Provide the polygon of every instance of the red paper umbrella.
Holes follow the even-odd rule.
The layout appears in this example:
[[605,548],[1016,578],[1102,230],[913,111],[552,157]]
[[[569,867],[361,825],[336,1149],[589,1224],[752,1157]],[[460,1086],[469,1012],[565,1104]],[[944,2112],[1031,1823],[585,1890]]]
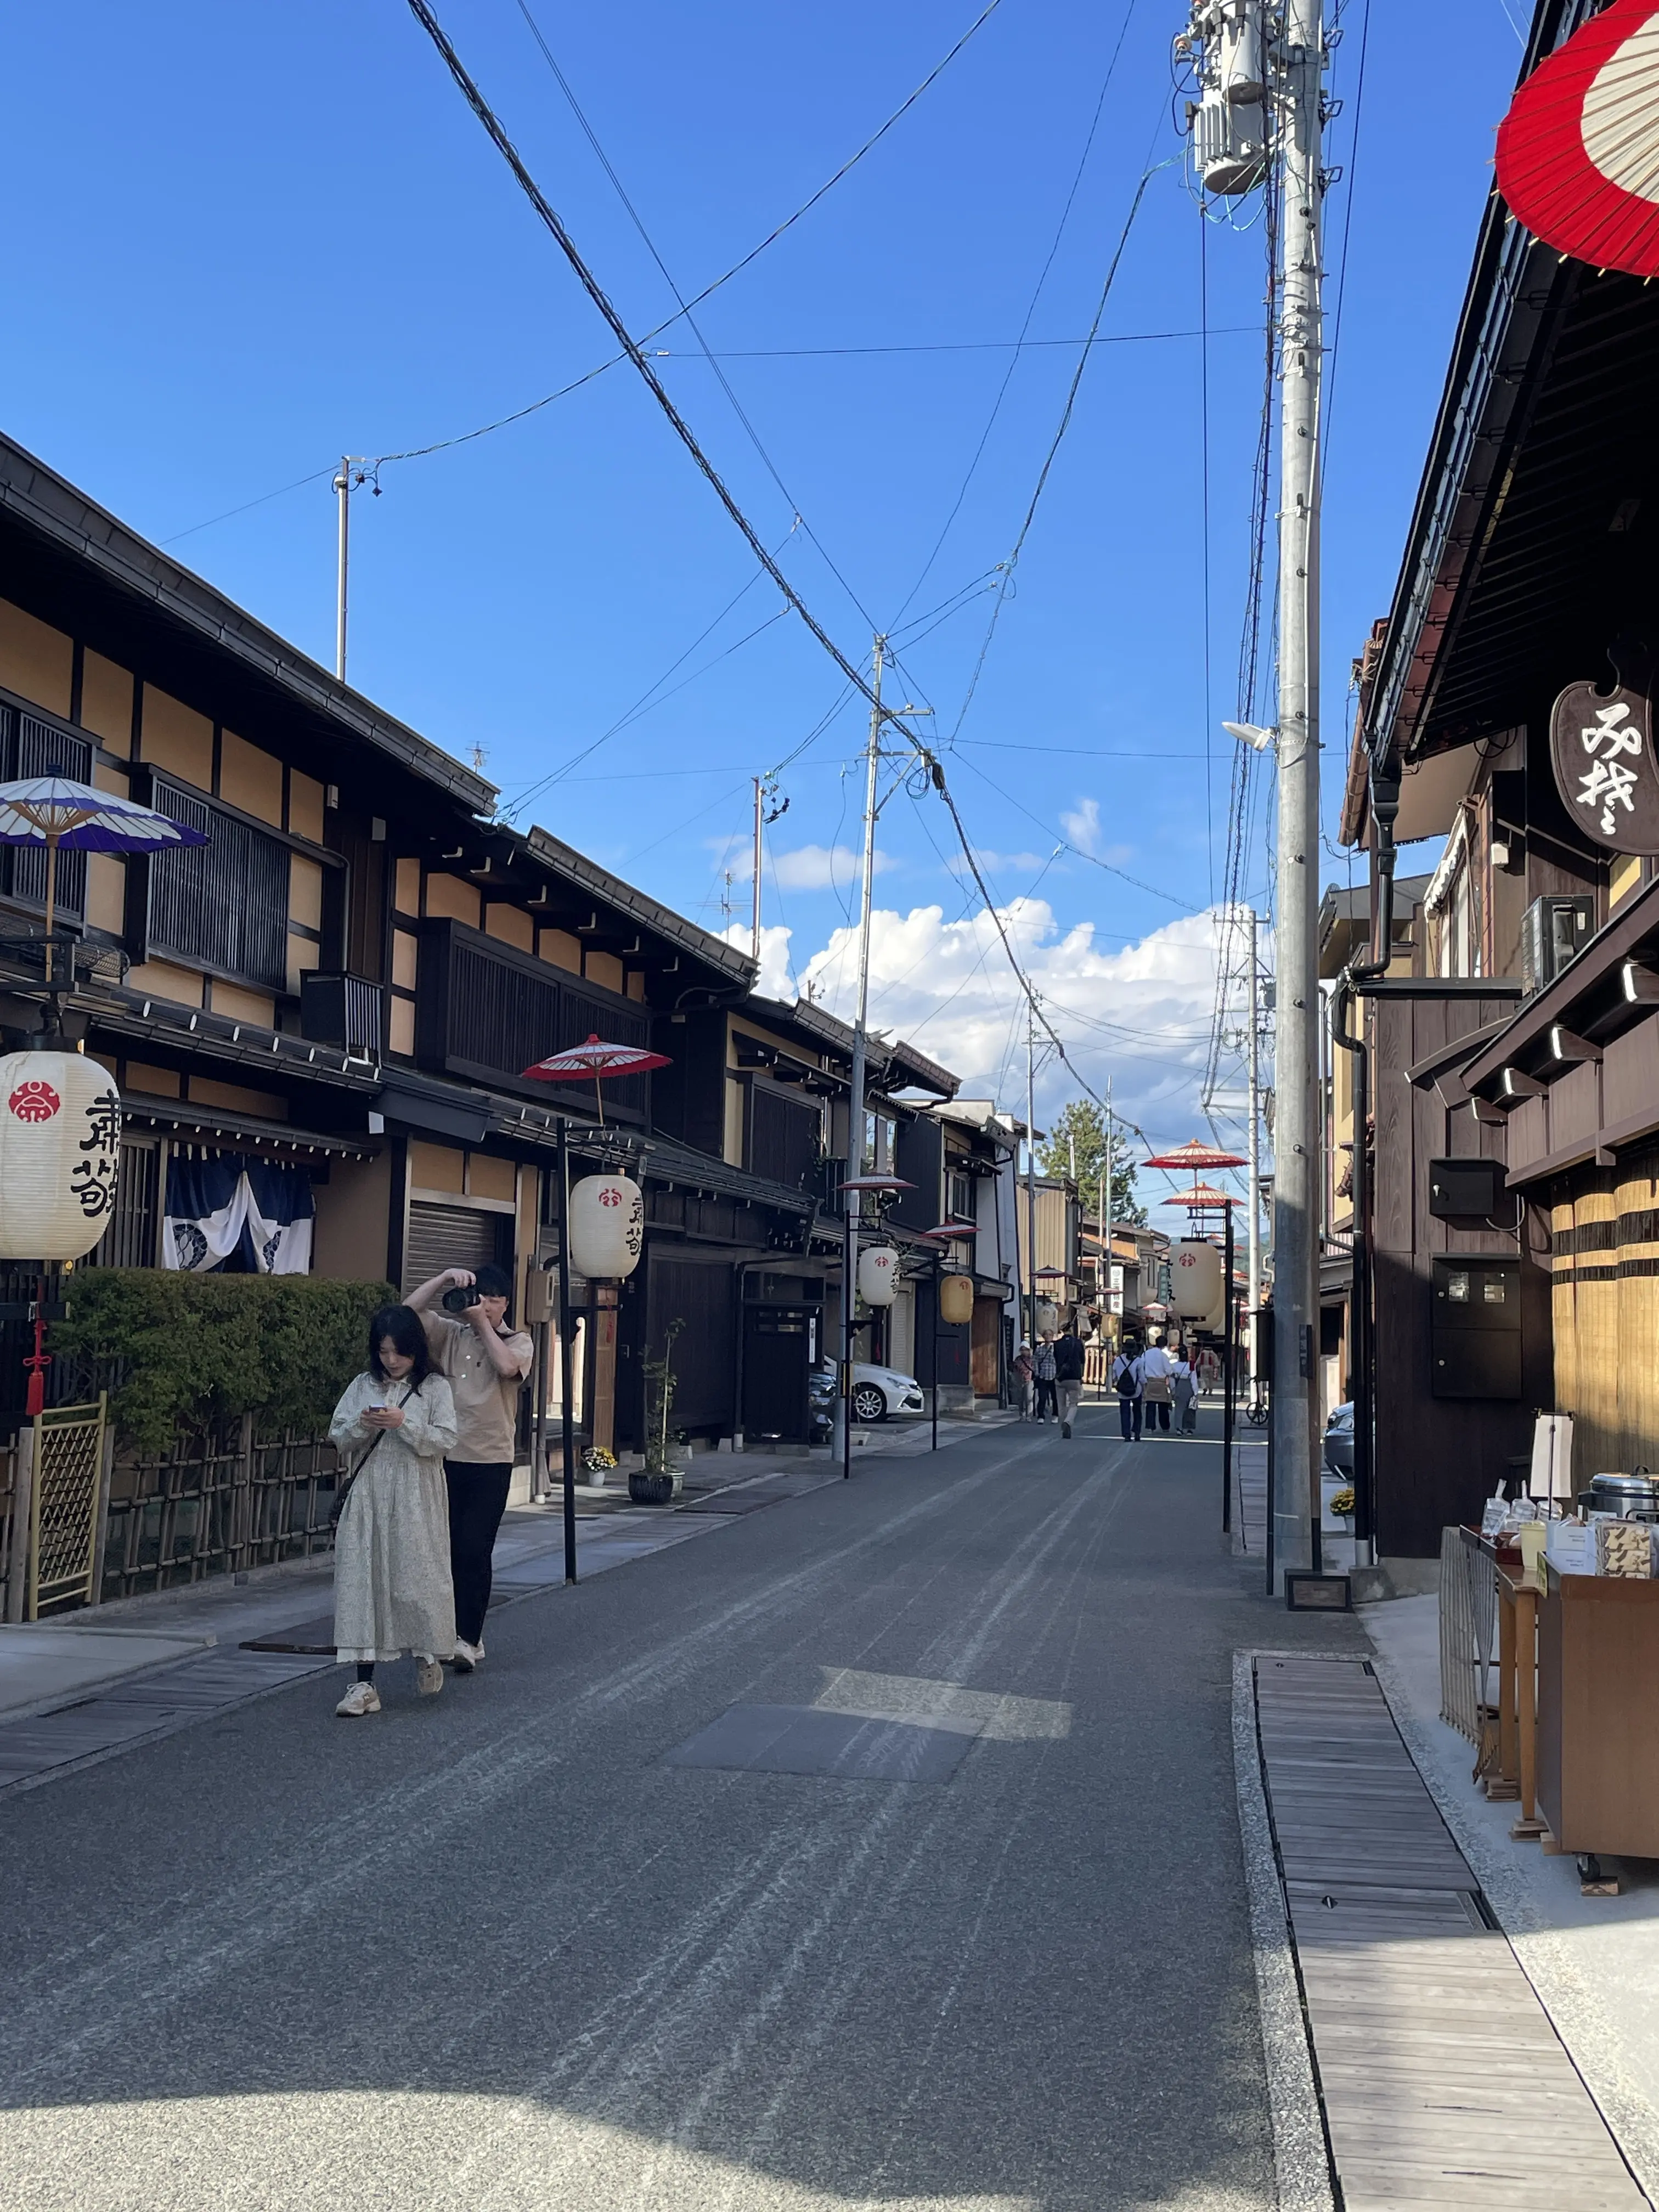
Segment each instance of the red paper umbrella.
[[1659,275],[1659,9],[1651,0],[1615,0],[1535,70],[1516,93],[1497,137],[1497,173],[1499,190],[1515,216],[1547,244],[1601,269],[1611,268],[1645,277]]
[[1195,1176],[1200,1171],[1208,1172],[1247,1164],[1243,1157],[1233,1154],[1212,1145],[1193,1139],[1170,1152],[1148,1159],[1144,1164],[1149,1168],[1172,1170],[1191,1170]]
[[1192,1188],[1161,1201],[1164,1206],[1181,1206],[1193,1211],[1206,1211],[1229,1207],[1239,1202],[1236,1197],[1212,1186],[1196,1183]]
[[603,1079],[638,1073],[672,1064],[669,1057],[638,1048],[605,1042],[592,1032],[585,1043],[552,1054],[522,1071],[526,1078],[558,1082],[574,1077],[591,1076],[594,1080],[599,1121],[603,1124],[603,1103],[599,1086]]

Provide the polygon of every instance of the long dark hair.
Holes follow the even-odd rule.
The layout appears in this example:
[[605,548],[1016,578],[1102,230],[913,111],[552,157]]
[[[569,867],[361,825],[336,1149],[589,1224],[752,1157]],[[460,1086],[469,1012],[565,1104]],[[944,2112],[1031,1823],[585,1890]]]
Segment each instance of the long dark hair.
[[368,1370],[376,1381],[384,1384],[388,1379],[380,1364],[380,1349],[382,1340],[389,1340],[398,1354],[411,1358],[413,1364],[407,1381],[413,1389],[418,1389],[430,1371],[430,1359],[426,1336],[418,1316],[405,1304],[383,1305],[374,1312],[368,1328]]

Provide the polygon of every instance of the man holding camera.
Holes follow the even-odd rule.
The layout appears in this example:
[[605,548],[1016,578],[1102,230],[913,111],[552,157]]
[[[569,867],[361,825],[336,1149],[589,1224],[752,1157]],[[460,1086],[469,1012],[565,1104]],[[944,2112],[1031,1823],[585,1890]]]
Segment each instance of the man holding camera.
[[482,1632],[491,1589],[491,1557],[511,1486],[520,1389],[531,1367],[534,1349],[528,1332],[511,1329],[506,1318],[512,1284],[505,1270],[488,1265],[475,1271],[453,1267],[419,1286],[405,1301],[422,1320],[434,1366],[450,1382],[459,1430],[455,1454],[445,1459],[456,1623],[455,1668],[471,1673],[484,1656]]

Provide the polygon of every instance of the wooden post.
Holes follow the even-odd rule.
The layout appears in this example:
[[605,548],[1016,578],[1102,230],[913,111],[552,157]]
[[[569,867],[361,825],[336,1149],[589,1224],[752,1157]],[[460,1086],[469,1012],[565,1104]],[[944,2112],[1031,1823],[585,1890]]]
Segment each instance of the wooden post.
[[1535,1802],[1537,1731],[1536,1717],[1538,1593],[1529,1578],[1516,1586],[1515,1607],[1516,1726],[1521,1816],[1510,1830],[1512,1839],[1537,1839],[1547,1832],[1547,1824],[1538,1818]]
[[8,1624],[21,1623],[25,1617],[32,1534],[35,1425],[31,1421],[21,1426],[14,1446],[15,1467],[5,1616]]
[[94,1605],[100,1604],[111,1498],[115,1440],[113,1425],[109,1421],[106,1394],[100,1393],[100,1470],[95,1511],[94,1549],[88,1603]]

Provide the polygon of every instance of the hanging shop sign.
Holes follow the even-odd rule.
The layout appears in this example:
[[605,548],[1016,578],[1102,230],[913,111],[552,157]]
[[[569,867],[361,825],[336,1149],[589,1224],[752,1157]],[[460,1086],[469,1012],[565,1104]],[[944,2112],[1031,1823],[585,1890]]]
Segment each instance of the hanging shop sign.
[[1569,816],[1593,842],[1619,854],[1659,854],[1659,787],[1652,752],[1652,703],[1645,690],[1624,683],[1609,693],[1588,680],[1570,685],[1558,696],[1551,717],[1551,753],[1557,787]]
[[884,1244],[866,1246],[858,1255],[857,1288],[866,1304],[875,1309],[891,1306],[896,1297],[899,1270],[899,1255],[895,1247]]
[[1059,1327],[1059,1313],[1054,1303],[1045,1298],[1039,1298],[1036,1304],[1035,1323],[1038,1337],[1056,1335]]
[[570,1266],[582,1277],[604,1280],[626,1279],[635,1270],[642,1252],[645,1215],[643,1192],[632,1179],[617,1174],[587,1176],[575,1184],[570,1193]]
[[1497,186],[1514,216],[1543,242],[1599,270],[1613,269],[1646,278],[1659,274],[1659,203],[1652,182],[1659,169],[1659,26],[1652,0],[1613,0],[1540,64],[1519,88],[1499,131],[1496,148]]
[[82,1257],[102,1239],[115,1205],[122,1112],[114,1079],[107,1069],[82,1054],[29,1050],[0,1058],[0,1257],[27,1261],[72,1261]]
[[972,1277],[964,1274],[952,1273],[943,1276],[939,1287],[939,1316],[947,1324],[960,1325],[972,1322],[975,1300],[975,1291]]

